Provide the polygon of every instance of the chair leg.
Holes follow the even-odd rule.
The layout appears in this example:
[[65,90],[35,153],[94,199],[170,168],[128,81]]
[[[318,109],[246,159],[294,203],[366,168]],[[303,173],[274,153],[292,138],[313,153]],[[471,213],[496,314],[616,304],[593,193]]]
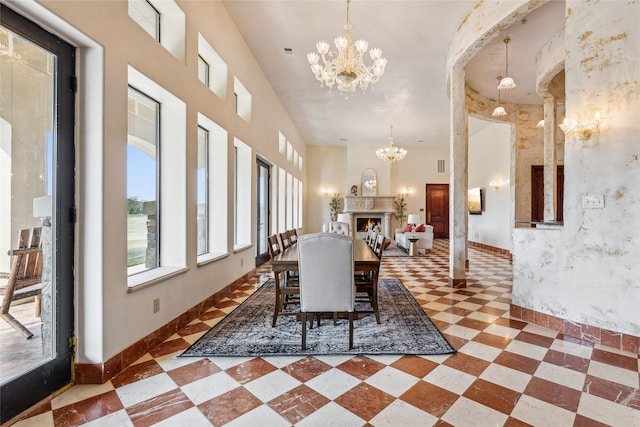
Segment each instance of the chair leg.
[[33,334],[23,325],[9,313],[1,313],[0,318],[4,320],[17,331],[21,334],[27,339],[33,338]]
[[302,350],[306,350],[306,327],[307,315],[306,311],[301,313],[302,319],[301,317],[302,329]]
[[275,278],[275,303],[274,314],[272,322],[272,327],[275,327],[277,320],[277,318],[282,308],[281,307],[280,281],[279,278],[280,273],[279,272],[275,272],[276,277]]
[[353,349],[353,326],[354,312],[352,311],[350,312],[349,313],[349,350]]

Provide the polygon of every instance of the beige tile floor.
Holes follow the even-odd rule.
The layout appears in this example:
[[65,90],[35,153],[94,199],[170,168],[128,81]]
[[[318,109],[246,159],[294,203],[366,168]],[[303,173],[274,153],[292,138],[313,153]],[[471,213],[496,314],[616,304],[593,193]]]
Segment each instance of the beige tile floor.
[[454,355],[431,356],[385,355],[241,358],[180,358],[176,357],[222,317],[245,299],[271,272],[260,268],[261,277],[244,285],[228,300],[213,308],[105,384],[74,386],[16,425],[22,426],[83,425],[92,426],[400,426],[608,426],[625,427],[640,426],[640,372],[638,355],[569,338],[550,330],[510,318],[511,267],[507,256],[471,248],[467,289],[448,288],[448,249],[446,240],[437,240],[433,251],[425,256],[383,258],[381,276],[400,279],[457,351]]

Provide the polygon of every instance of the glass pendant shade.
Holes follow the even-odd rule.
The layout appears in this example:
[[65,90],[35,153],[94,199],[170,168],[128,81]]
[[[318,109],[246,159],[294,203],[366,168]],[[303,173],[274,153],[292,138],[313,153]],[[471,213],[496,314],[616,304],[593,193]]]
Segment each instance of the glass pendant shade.
[[507,115],[507,113],[503,106],[498,105],[500,106],[496,107],[492,113],[492,116],[497,117],[503,117]]

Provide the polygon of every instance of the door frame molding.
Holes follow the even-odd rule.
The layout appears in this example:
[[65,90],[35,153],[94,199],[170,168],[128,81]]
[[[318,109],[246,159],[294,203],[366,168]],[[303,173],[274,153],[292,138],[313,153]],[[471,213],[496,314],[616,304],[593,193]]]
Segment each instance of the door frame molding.
[[76,82],[75,77],[76,56],[75,47],[3,4],[0,4],[0,24],[53,54],[58,58],[57,63],[55,87],[56,92],[54,153],[55,171],[53,190],[53,199],[52,238],[54,242],[55,253],[52,277],[54,281],[55,294],[53,312],[57,314],[55,322],[54,350],[57,357],[1,385],[2,399],[0,405],[0,423],[4,423],[46,398],[58,390],[71,383],[72,377],[72,365],[75,351],[74,334],[74,229],[76,217],[75,204],[75,101]]

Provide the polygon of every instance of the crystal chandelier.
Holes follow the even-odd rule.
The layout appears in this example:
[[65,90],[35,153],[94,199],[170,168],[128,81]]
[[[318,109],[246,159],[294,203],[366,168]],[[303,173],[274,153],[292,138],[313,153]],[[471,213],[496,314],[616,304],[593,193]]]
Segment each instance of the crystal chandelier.
[[[374,85],[384,73],[387,61],[382,55],[382,51],[378,48],[369,49],[369,53],[373,65],[364,65],[363,56],[368,48],[368,42],[362,39],[352,42],[351,31],[355,28],[349,21],[349,6],[350,0],[346,0],[347,8],[347,20],[344,24],[345,36],[337,36],[334,41],[337,52],[329,51],[330,46],[326,41],[321,41],[316,44],[317,53],[313,52],[307,54],[308,61],[317,80],[321,82],[321,86],[327,86],[330,90],[336,83],[339,92],[344,94],[345,99],[349,98],[358,87],[364,92],[370,85]],[[322,64],[319,63],[322,58]]]
[[394,145],[392,133],[393,124],[390,127],[389,146],[384,148],[378,149],[376,152],[377,157],[382,160],[387,160],[392,164],[405,158],[407,151]]
[[498,90],[508,90],[516,88],[516,84],[512,78],[508,76],[508,45],[510,41],[510,38],[504,38],[505,50],[505,60],[506,66],[505,77],[500,81],[498,86]]

